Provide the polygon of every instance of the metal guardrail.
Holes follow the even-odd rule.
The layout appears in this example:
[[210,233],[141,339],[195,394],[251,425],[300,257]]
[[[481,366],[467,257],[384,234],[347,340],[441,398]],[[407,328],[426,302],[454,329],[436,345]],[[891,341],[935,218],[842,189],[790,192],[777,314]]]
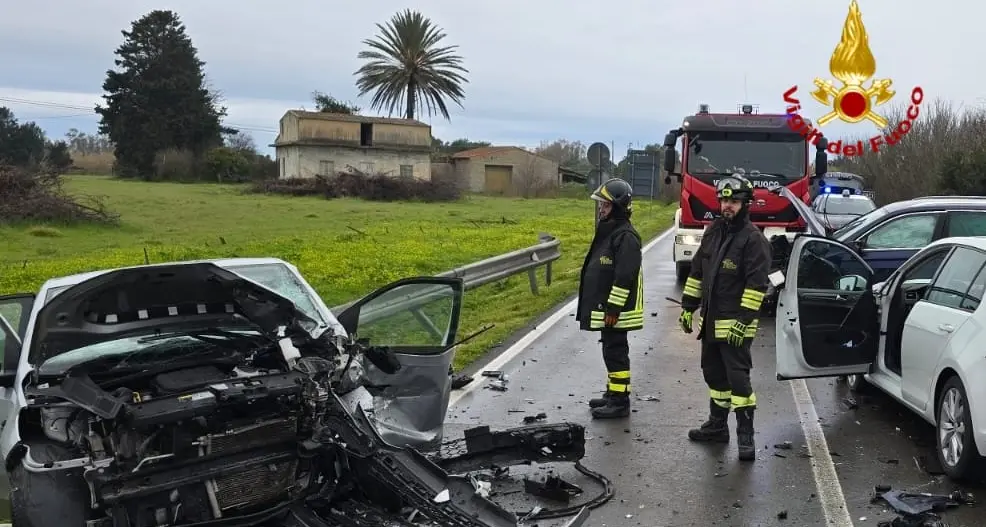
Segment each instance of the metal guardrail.
[[[552,263],[561,256],[560,240],[547,233],[539,233],[537,245],[503,254],[447,271],[434,276],[446,278],[461,278],[464,283],[464,289],[469,290],[527,271],[532,294],[539,294],[536,272],[538,267],[545,266],[545,285],[550,285],[552,280]],[[373,313],[361,313],[361,321],[386,316],[400,311],[409,309],[408,305],[423,305],[432,300],[449,294],[442,288],[436,287],[431,290],[423,290],[420,294],[402,295],[386,302],[373,309]],[[336,316],[358,301],[358,299],[330,309]]]

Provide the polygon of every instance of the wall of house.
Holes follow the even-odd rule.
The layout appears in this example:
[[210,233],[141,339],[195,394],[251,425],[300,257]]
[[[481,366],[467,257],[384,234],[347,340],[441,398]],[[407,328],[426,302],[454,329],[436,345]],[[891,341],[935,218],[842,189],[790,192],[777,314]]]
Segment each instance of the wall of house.
[[410,167],[411,177],[423,180],[431,180],[430,154],[426,152],[389,151],[373,148],[351,148],[335,146],[295,146],[277,147],[276,156],[279,164],[284,163],[280,178],[311,178],[317,175],[333,176],[339,172],[348,172],[350,166],[358,170],[372,174],[383,174],[394,177],[402,176],[402,166]]
[[372,146],[406,146],[426,148],[430,150],[431,146],[431,132],[430,128],[418,126],[413,126],[383,123],[372,123],[373,133]]
[[486,156],[463,159],[454,159],[457,173],[462,180],[468,182],[468,189],[473,192],[481,192],[485,191],[486,171],[486,165],[503,165],[512,166],[512,181],[514,188],[518,191],[529,189],[557,186],[561,183],[561,177],[558,171],[559,166],[556,162],[515,149]]

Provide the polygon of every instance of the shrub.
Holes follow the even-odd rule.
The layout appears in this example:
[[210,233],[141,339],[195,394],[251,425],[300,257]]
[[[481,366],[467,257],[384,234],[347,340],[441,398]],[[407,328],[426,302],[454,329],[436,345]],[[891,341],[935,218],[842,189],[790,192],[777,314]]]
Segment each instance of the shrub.
[[118,216],[108,211],[100,199],[94,197],[78,198],[69,195],[64,191],[59,174],[52,168],[29,168],[0,165],[0,223],[31,222],[45,222],[67,224],[91,222],[96,223],[117,223]]
[[397,178],[381,174],[369,175],[358,173],[339,172],[335,177],[316,176],[312,178],[293,178],[258,181],[249,189],[255,193],[278,194],[297,196],[321,196],[327,199],[346,197],[359,198],[375,201],[409,201],[414,200],[428,202],[451,201],[457,200],[461,195],[461,191],[454,185],[414,179]]

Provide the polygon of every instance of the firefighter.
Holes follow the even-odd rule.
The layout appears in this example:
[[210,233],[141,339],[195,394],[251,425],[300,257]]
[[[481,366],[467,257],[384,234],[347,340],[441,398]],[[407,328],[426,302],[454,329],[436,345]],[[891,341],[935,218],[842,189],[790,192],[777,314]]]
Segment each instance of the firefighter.
[[741,461],[755,460],[754,415],[757,400],[749,378],[752,366],[751,345],[758,328],[758,316],[767,290],[771,251],[769,243],[763,234],[749,219],[749,208],[753,198],[753,185],[741,173],[722,178],[716,185],[721,214],[708,228],[693,259],[690,273],[684,285],[679,323],[685,333],[692,333],[694,312],[700,309],[700,325],[697,336],[701,343],[701,365],[710,396],[710,416],[700,427],[687,432],[692,441],[729,443],[730,438],[728,422],[730,410],[736,412],[738,455]]
[[627,417],[630,412],[630,369],[628,332],[641,329],[643,325],[643,281],[641,268],[642,258],[641,237],[630,222],[632,211],[632,188],[625,180],[616,178],[605,181],[590,197],[599,202],[599,222],[581,271],[576,319],[580,322],[580,330],[599,332],[603,358],[608,374],[608,381],[603,396],[589,401],[592,417],[601,419]]

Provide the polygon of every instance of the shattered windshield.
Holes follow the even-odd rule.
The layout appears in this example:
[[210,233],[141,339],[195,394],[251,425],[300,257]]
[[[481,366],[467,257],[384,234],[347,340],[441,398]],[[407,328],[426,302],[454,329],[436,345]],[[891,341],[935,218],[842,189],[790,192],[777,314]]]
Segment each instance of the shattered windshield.
[[789,133],[702,131],[689,135],[689,145],[686,162],[686,172],[706,182],[710,182],[718,175],[737,172],[741,168],[748,176],[753,171],[780,176],[782,181],[792,181],[806,176],[806,142],[801,135]]

